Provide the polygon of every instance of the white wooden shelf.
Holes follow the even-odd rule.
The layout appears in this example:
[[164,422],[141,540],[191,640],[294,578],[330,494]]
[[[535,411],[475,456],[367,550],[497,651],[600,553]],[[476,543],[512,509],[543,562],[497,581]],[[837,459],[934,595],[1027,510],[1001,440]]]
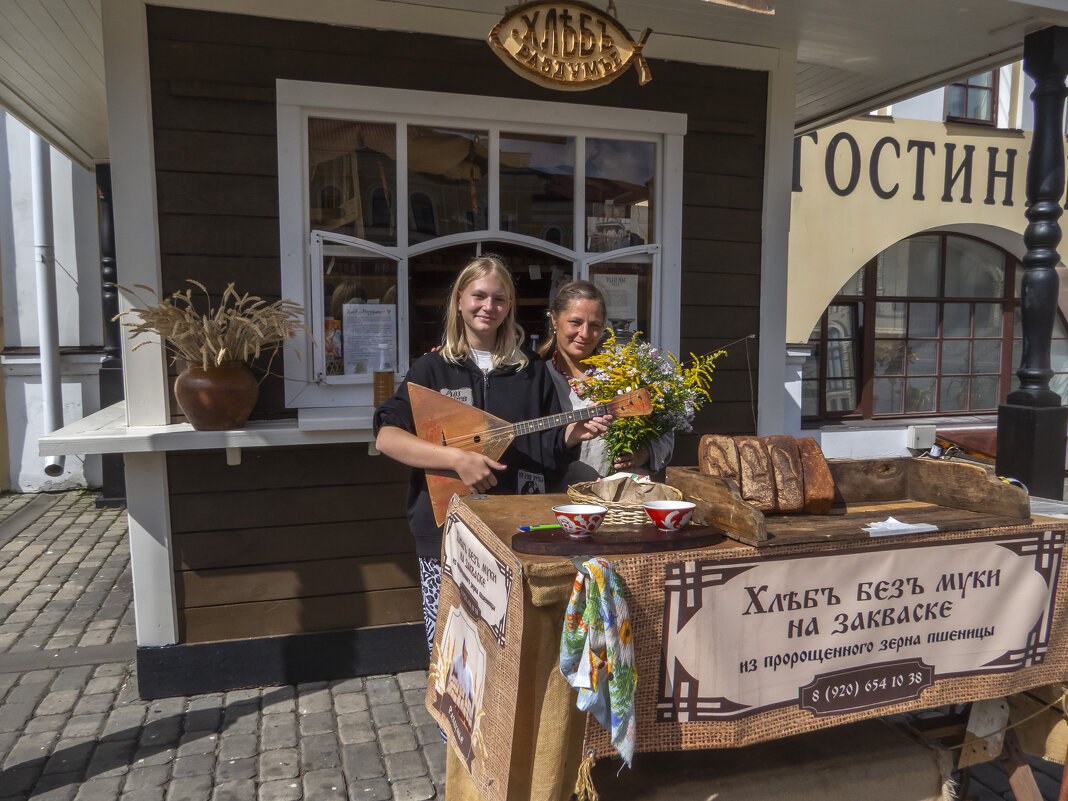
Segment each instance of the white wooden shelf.
[[301,427],[297,419],[250,421],[241,429],[218,431],[196,431],[187,423],[152,426],[127,426],[125,403],[119,402],[38,439],[40,456],[226,449],[288,446],[373,441],[371,426],[372,408],[354,409],[345,428],[337,427],[309,429]]

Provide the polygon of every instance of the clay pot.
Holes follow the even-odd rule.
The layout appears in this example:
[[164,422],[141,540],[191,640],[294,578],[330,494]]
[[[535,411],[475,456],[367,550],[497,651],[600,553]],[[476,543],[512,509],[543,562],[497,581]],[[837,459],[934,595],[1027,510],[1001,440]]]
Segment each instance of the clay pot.
[[240,361],[229,361],[216,366],[188,365],[176,378],[174,388],[176,398],[182,411],[195,430],[223,430],[241,428],[250,415],[258,397],[258,383],[247,365]]

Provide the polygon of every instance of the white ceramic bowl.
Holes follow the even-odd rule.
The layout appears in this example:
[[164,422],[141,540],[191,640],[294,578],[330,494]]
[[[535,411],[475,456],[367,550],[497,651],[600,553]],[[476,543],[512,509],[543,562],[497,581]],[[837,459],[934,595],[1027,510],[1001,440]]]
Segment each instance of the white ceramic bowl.
[[590,504],[568,504],[553,507],[553,511],[563,531],[572,537],[588,537],[601,525],[607,512],[606,507]]
[[661,531],[668,532],[678,531],[690,522],[695,507],[694,503],[684,501],[663,500],[659,501],[651,501],[642,505],[655,526]]

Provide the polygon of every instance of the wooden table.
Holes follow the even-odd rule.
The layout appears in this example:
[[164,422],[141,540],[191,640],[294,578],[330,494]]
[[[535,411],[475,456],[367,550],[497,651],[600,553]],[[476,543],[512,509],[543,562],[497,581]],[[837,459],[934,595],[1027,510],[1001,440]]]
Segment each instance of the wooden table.
[[[571,557],[530,554],[511,549],[522,575],[522,638],[507,799],[566,799],[572,790],[585,739],[603,753],[606,738],[573,707],[573,692],[558,671],[560,624],[577,570]],[[698,747],[734,747],[799,731],[824,729],[899,711],[1006,695],[1068,676],[1063,588],[1067,585],[1062,561],[1064,522],[1050,523],[1049,551],[1057,566],[1051,577],[1060,591],[1050,606],[1049,641],[1040,658],[1010,670],[1000,670],[966,681],[937,676],[933,668],[914,697],[896,699],[840,714],[826,708],[813,712],[794,705],[776,705],[733,719],[679,724],[678,751]],[[818,587],[819,573],[809,570],[831,561],[878,556],[878,561],[900,559],[900,553],[919,555],[921,565],[936,546],[965,554],[1011,532],[1028,537],[1037,536],[1037,529],[1019,528],[979,529],[874,540],[859,534],[845,546],[816,540],[763,550],[705,531],[711,538],[696,549],[611,558],[622,577],[652,576],[662,582],[666,564],[739,564],[778,567],[795,576],[812,578]],[[551,505],[566,502],[564,496],[469,497],[454,502],[454,509],[493,534],[502,545],[512,546],[518,526],[551,523]],[[639,711],[639,753],[651,744],[642,740],[643,732],[655,732],[658,724],[645,725],[643,717],[654,716],[661,679],[658,673],[665,619],[664,606],[639,599],[632,607],[640,670],[636,707]],[[450,801],[481,798],[462,762],[450,747],[448,762],[448,790]],[[975,517],[977,527],[993,518]],[[885,509],[880,505],[870,511],[881,516]],[[591,540],[589,554],[596,552],[596,540]],[[1000,519],[994,523],[1021,522],[1017,519]],[[747,732],[745,720],[758,722]],[[885,653],[872,661],[887,662]]]

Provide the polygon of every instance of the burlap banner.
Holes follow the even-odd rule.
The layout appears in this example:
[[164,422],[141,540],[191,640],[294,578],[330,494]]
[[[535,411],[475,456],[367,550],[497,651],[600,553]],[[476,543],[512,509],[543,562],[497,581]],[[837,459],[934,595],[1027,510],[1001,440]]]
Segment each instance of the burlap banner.
[[[613,563],[629,590],[638,662],[637,747],[639,751],[733,747],[893,712],[1000,696],[1068,678],[1063,553],[1066,529],[1032,526],[940,534],[909,535],[884,540],[783,548],[768,557],[754,549],[713,552],[691,551],[620,558]],[[586,741],[601,754],[612,751],[607,736],[596,723],[588,724]]]
[[434,648],[431,657],[426,705],[466,767],[473,782],[486,801],[504,801],[507,792],[523,622],[521,565],[512,552],[472,514],[461,520],[454,497],[445,524],[441,585]]

